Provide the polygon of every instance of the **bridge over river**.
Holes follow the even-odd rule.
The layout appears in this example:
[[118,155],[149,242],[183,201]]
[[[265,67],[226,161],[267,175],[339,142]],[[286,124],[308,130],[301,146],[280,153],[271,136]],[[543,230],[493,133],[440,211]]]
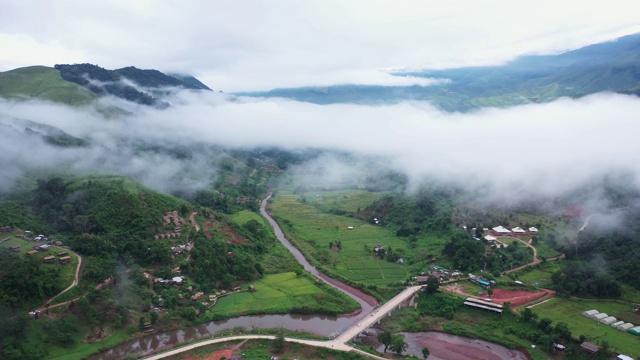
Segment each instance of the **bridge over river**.
[[[332,340],[326,341],[310,340],[285,337],[286,341],[327,348],[344,351],[353,351],[374,359],[384,359],[384,358],[365,352],[347,345],[346,343],[364,331],[380,321],[380,319],[389,314],[417,292],[422,286],[413,286],[407,288],[390,300],[381,306],[372,310],[368,313],[361,320]],[[236,336],[224,337],[200,341],[195,343],[144,358],[146,360],[154,360],[161,359],[200,347],[222,342],[237,340],[266,339],[275,339],[274,335],[242,335]]]

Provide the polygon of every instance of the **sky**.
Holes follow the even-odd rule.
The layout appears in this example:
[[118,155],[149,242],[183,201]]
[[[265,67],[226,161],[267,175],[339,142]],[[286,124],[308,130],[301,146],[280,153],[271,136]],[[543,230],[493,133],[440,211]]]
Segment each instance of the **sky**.
[[[323,180],[360,176],[368,171],[392,169],[407,174],[415,185],[429,177],[486,189],[491,198],[506,202],[567,193],[609,174],[622,174],[634,186],[640,186],[640,165],[630,154],[640,154],[638,113],[640,102],[636,96],[602,93],[578,99],[559,99],[550,103],[516,106],[504,109],[486,108],[467,113],[445,113],[425,102],[406,102],[383,106],[344,104],[318,105],[282,99],[234,98],[218,92],[175,92],[167,101],[173,105],[166,110],[127,106],[133,115],[114,121],[87,110],[36,101],[14,102],[0,99],[0,122],[10,123],[13,117],[52,125],[91,142],[90,148],[64,149],[52,147],[35,138],[16,134],[0,144],[0,192],[10,189],[26,171],[51,166],[83,172],[119,173],[131,176],[156,189],[189,191],[209,187],[215,176],[216,151],[198,153],[189,161],[181,161],[161,152],[140,152],[136,145],[142,142],[170,145],[202,144],[232,148],[281,147],[286,149],[319,148],[348,152],[363,160],[356,164],[325,156],[309,167],[326,169]],[[524,1],[277,1],[182,2],[174,1],[27,1],[0,1],[0,71],[37,64],[89,62],[108,68],[131,66],[193,74],[214,89],[226,92],[339,83],[405,85],[426,80],[387,75],[389,70],[500,64],[521,54],[550,54],[640,31],[640,20],[628,1],[612,0],[603,5],[592,2]]]
[[344,83],[394,85],[428,84],[428,79],[389,76],[388,71],[401,69],[448,68],[457,66],[502,64],[519,55],[556,53],[640,31],[639,5],[629,0],[592,1],[558,0],[412,0],[364,1],[342,0],[224,1],[124,0],[86,1],[74,0],[7,0],[0,3],[0,71],[37,64],[51,66],[57,63],[93,63],[109,69],[129,66],[187,73],[195,76],[214,89],[229,92],[264,90],[280,87],[320,86]]

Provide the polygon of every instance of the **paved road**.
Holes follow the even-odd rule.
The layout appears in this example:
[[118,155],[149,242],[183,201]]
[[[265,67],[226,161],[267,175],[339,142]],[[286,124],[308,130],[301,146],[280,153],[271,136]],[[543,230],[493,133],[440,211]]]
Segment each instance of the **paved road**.
[[[359,322],[333,340],[328,341],[324,341],[300,339],[286,337],[285,340],[289,342],[301,343],[306,345],[327,348],[344,351],[352,351],[371,358],[380,360],[384,360],[384,358],[371,354],[362,351],[345,344],[348,341],[355,337],[360,333],[370,327],[387,314],[416,293],[422,286],[413,286],[406,289],[386,303],[375,310]],[[198,347],[205,346],[217,343],[238,340],[263,339],[275,339],[276,337],[272,335],[243,335],[239,336],[223,337],[201,341],[161,353],[144,358],[144,360],[157,360],[191,350]]]
[[387,314],[416,293],[422,286],[413,286],[407,288],[390,300],[375,310],[368,316],[363,319],[337,337],[334,341],[341,343],[345,343],[355,337],[360,333],[370,327]]
[[268,193],[266,198],[262,201],[260,209],[261,215],[266,218],[269,223],[272,227],[277,238],[292,254],[297,261],[302,265],[305,270],[316,276],[326,283],[349,296],[360,304],[363,313],[368,313],[378,304],[377,300],[373,297],[359,290],[332,278],[329,277],[317,270],[314,266],[310,264],[301,252],[287,240],[277,222],[270,216],[266,210],[267,201],[271,198],[272,193]]
[[[264,339],[273,340],[277,337],[273,335],[242,335],[240,336],[234,336],[224,337],[202,341],[148,357],[144,358],[144,360],[158,360],[200,347],[222,342],[242,340]],[[387,359],[371,354],[367,353],[344,344],[337,343],[334,341],[323,341],[300,339],[285,337],[285,341],[298,343],[313,346],[326,348],[343,351],[353,351],[374,359],[383,360],[387,360]]]

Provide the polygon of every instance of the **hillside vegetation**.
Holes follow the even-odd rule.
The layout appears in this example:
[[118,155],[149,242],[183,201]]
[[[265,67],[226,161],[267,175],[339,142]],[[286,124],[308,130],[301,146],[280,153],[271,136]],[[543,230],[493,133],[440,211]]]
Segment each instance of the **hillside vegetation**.
[[87,105],[93,102],[98,96],[80,85],[69,82],[62,78],[59,71],[50,67],[40,66],[32,66],[13,70],[0,73],[0,96],[13,99],[40,99],[63,103],[73,106]]

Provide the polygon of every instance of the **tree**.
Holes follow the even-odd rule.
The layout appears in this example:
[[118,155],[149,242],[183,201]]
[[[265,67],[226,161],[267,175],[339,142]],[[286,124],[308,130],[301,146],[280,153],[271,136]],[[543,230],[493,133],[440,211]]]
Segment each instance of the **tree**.
[[284,349],[285,345],[284,333],[282,329],[280,329],[274,341],[274,349],[277,353],[281,353]]
[[548,318],[542,318],[539,323],[538,325],[539,329],[546,333],[550,333],[552,329],[551,324],[552,324],[552,320]]
[[377,339],[377,340],[385,346],[384,349],[385,354],[388,348],[391,344],[393,339],[392,338],[392,334],[389,332],[385,331],[383,332],[378,334]]
[[429,357],[430,353],[429,349],[426,347],[425,346],[422,350],[423,357],[425,360]]
[[394,335],[392,336],[392,340],[390,346],[391,350],[397,354],[397,355],[401,355],[408,347],[408,345],[405,341],[403,335],[397,334],[399,335]]
[[427,294],[434,294],[438,291],[439,285],[439,280],[435,277],[430,276],[430,277],[427,278],[427,288],[426,290]]
[[157,312],[152,310],[149,314],[150,318],[151,325],[152,324],[156,324],[157,320],[158,320],[158,316]]
[[487,292],[489,296],[492,296],[493,294],[493,290],[490,288],[489,287]]
[[145,318],[146,317],[142,316],[139,319],[139,330],[142,331],[144,330]]
[[526,322],[533,320],[536,318],[537,318],[537,314],[533,313],[533,311],[529,308],[525,308],[523,312],[523,317]]
[[567,324],[563,322],[559,322],[555,325],[554,332],[560,337],[569,340],[571,339],[571,333],[569,329]]

